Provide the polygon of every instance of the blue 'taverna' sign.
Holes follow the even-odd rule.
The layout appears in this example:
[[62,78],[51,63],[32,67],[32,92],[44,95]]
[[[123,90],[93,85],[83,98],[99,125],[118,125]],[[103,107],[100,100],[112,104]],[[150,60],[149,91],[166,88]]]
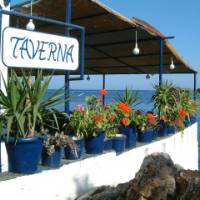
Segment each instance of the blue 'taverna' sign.
[[13,67],[36,68],[53,69],[68,70],[76,70],[79,65],[79,44],[77,39],[73,38],[60,36],[49,34],[36,32],[14,28],[9,27],[4,29],[3,34],[2,43],[3,41],[2,62],[8,67]]

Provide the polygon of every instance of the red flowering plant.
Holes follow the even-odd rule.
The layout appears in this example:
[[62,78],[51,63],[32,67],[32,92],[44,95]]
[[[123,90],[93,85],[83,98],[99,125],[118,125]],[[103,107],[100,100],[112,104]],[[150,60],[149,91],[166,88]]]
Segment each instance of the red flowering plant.
[[103,96],[107,95],[108,91],[104,88],[100,90],[100,94]]
[[101,131],[105,131],[111,128],[112,127],[115,120],[115,114],[111,112],[111,110],[110,106],[103,106],[102,99],[95,96],[90,96],[86,97],[86,105],[83,116],[83,133],[85,138],[89,138],[97,136]]
[[132,112],[133,112],[131,107],[126,103],[122,102],[118,102],[115,106],[115,109],[114,109],[117,116],[117,124],[120,126],[121,125],[126,127],[130,125],[132,118]]
[[187,122],[190,122],[190,118],[195,116],[198,109],[198,105],[196,100],[195,100],[190,92],[191,91],[184,90],[179,88],[180,96],[180,100],[178,109],[177,114],[176,121],[175,119],[175,124],[178,128],[179,130],[183,130],[187,124]]
[[70,116],[69,121],[68,127],[69,131],[73,133],[77,138],[80,138],[84,136],[85,122],[85,112],[86,110],[84,106],[82,105],[77,105],[75,108],[75,109]]
[[147,112],[145,115],[145,116],[147,120],[147,124],[146,128],[152,130],[156,129],[158,126],[158,115],[157,115],[152,112]]
[[101,113],[97,112],[93,106],[92,105],[83,107],[83,106],[78,105],[70,116],[69,125],[69,130],[72,131],[75,136],[79,138],[84,137],[84,138],[88,138],[94,136],[98,135],[98,131],[101,127],[102,122],[103,124],[104,117]]
[[133,119],[131,120],[133,120],[136,127],[138,131],[139,132],[143,132],[147,130],[154,130],[158,125],[158,116],[153,113],[154,112],[147,112],[145,115],[144,112],[142,110],[138,110],[134,112]]
[[121,125],[126,126],[124,127],[131,126],[135,126],[134,119],[133,121],[134,115],[134,111],[133,113],[132,107],[133,107],[139,104],[138,101],[138,97],[137,93],[136,93],[132,90],[126,87],[123,94],[124,95],[118,94],[117,98],[113,99],[116,101],[116,110],[118,117],[118,124]]
[[105,138],[107,139],[115,136],[119,133],[117,128],[118,122],[118,117],[114,106],[110,105],[108,107],[108,105],[104,107],[105,121],[104,127],[105,133]]
[[180,115],[184,118],[188,117],[186,118],[190,119],[190,117],[196,116],[198,109],[199,108],[196,99],[194,99],[191,92],[187,90],[180,90],[181,107],[182,109],[180,111]]

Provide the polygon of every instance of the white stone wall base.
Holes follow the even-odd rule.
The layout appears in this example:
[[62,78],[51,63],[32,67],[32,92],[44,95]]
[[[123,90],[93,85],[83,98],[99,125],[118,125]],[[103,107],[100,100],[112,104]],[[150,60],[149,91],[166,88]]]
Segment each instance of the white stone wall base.
[[8,161],[6,149],[5,144],[4,142],[1,142],[1,171],[3,172],[7,172],[8,170]]
[[198,170],[198,153],[197,130],[197,123],[184,130],[184,134],[180,132],[165,139],[151,143],[147,145],[136,148],[117,156],[114,151],[99,156],[93,157],[80,161],[65,165],[58,169],[44,171],[40,173],[32,175],[19,177],[14,179],[0,182],[0,197],[4,200],[56,200],[71,200],[90,189],[102,185],[116,185],[120,183],[126,182],[134,178],[135,174],[139,169],[144,157],[154,152],[165,152],[170,155],[174,162],[182,166],[186,169]]

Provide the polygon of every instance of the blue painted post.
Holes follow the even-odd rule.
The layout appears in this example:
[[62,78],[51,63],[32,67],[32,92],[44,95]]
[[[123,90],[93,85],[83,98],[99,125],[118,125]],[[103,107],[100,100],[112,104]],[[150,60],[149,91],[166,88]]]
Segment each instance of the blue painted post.
[[[68,70],[65,74],[65,100],[69,97],[70,91],[70,83],[69,79],[70,73]],[[66,0],[66,23],[69,23],[70,25],[71,21],[71,0]],[[65,104],[65,112],[69,113],[70,109],[70,101],[66,101]],[[65,29],[65,33],[68,37],[70,35],[70,31],[68,27],[66,27]]]
[[[105,74],[103,74],[103,84],[102,85],[104,90],[105,88]],[[105,104],[105,95],[102,96],[103,104],[104,106]]]
[[160,59],[159,74],[159,85],[162,85],[163,80],[162,76],[163,78],[163,55],[164,41],[161,37],[160,40]]
[[196,98],[196,91],[197,87],[196,89],[197,79],[197,73],[195,71],[194,76],[194,87],[193,96],[195,100]]

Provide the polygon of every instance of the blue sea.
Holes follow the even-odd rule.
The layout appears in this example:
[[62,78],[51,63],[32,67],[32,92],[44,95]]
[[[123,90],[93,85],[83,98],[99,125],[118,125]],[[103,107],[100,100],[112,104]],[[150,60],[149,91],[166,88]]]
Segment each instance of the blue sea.
[[[85,97],[94,95],[98,97],[101,97],[99,90],[70,90],[70,110],[73,110],[74,108],[77,104],[81,104],[84,105],[85,103]],[[134,91],[134,92],[138,97],[138,105],[134,108],[137,109],[141,109],[145,111],[149,111],[153,109],[153,104],[151,100],[151,98],[154,93],[153,91],[147,90],[142,90],[144,91],[139,90],[138,91]],[[124,91],[122,90],[109,90],[108,93],[105,98],[106,104],[110,104],[114,102],[115,102],[115,100],[119,95],[122,96],[123,96]],[[64,104],[57,106],[57,110],[58,109],[61,111],[65,110],[64,109]],[[47,96],[53,93],[55,91],[53,90],[48,90],[48,92]]]
[[[85,103],[85,97],[88,96],[94,95],[98,97],[101,97],[99,93],[99,90],[71,90],[70,93],[70,110],[74,110],[72,109],[76,106],[74,105],[80,104],[84,105]],[[154,91],[146,90],[137,90],[139,91],[134,91],[138,96],[138,102],[139,104],[133,109],[140,109],[146,112],[149,111],[151,111],[153,108],[153,103],[151,100],[152,96],[154,93]],[[119,94],[120,95],[122,96],[124,91],[122,90],[109,90],[108,93],[105,98],[106,104],[109,104],[115,102],[115,98],[117,98]],[[197,116],[198,122],[198,139],[200,145],[200,109]],[[63,105],[59,105],[57,108],[62,111],[64,110],[64,103]],[[55,90],[49,90],[48,93],[48,95],[52,94],[54,91]],[[199,157],[199,170],[200,168],[200,155]],[[200,154],[200,148],[199,150],[199,156]]]

